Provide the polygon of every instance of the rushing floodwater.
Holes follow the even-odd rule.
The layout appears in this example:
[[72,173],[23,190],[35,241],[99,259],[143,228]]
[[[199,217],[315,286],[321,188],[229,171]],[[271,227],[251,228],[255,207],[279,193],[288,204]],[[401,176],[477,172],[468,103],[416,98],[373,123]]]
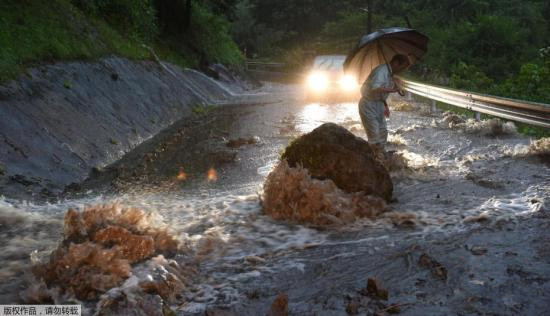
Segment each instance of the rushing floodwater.
[[[276,222],[261,213],[260,193],[263,180],[277,162],[279,152],[291,137],[307,132],[325,122],[335,122],[346,127],[360,137],[364,137],[355,103],[298,105],[281,102],[261,107],[241,116],[230,136],[259,136],[262,143],[240,149],[241,158],[235,167],[225,167],[227,171],[218,177],[235,177],[241,168],[256,169],[256,177],[244,184],[227,185],[222,188],[210,187],[190,191],[125,193],[116,196],[98,195],[51,204],[39,205],[0,199],[0,252],[2,284],[0,302],[11,303],[23,273],[29,265],[31,253],[40,258],[56,247],[63,230],[62,218],[68,208],[82,209],[86,205],[117,203],[141,208],[158,214],[174,235],[191,246],[201,257],[201,272],[204,281],[189,295],[190,302],[181,308],[190,313],[203,310],[209,304],[229,306],[240,301],[246,295],[240,290],[249,280],[287,270],[303,271],[307,261],[297,259],[291,255],[294,251],[315,247],[328,249],[336,245],[357,245],[358,250],[376,240],[390,248],[402,238],[421,238],[429,234],[451,235],[470,228],[469,220],[484,217],[495,220],[508,219],[538,211],[550,197],[550,169],[532,154],[537,150],[529,147],[530,140],[509,131],[493,137],[489,127],[480,122],[450,127],[440,114],[432,116],[420,105],[415,105],[414,111],[393,111],[389,123],[391,147],[399,153],[409,168],[393,172],[395,202],[390,205],[395,211],[415,214],[415,228],[405,230],[394,226],[390,218],[384,217],[376,221],[364,220],[330,231],[321,231],[297,225]],[[354,253],[330,253],[326,256],[346,256]]]

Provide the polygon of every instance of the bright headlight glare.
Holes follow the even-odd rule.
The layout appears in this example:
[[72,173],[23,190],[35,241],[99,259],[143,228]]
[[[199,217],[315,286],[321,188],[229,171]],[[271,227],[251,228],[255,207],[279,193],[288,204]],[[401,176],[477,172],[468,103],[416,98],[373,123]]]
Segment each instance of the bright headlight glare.
[[325,89],[328,85],[328,79],[326,75],[322,73],[313,73],[309,75],[308,80],[308,84],[311,89],[319,91]]
[[352,90],[356,88],[357,88],[358,85],[354,77],[349,75],[346,75],[342,77],[341,78],[339,82],[339,83],[342,89],[347,90]]

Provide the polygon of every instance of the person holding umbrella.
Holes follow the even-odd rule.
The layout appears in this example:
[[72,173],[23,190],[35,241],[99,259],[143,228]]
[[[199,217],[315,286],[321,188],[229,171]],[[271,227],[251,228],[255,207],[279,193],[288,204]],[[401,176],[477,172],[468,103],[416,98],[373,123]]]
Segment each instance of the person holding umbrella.
[[358,104],[360,117],[366,132],[368,141],[373,147],[377,155],[384,159],[386,158],[385,147],[387,140],[387,130],[385,117],[389,117],[389,109],[385,101],[389,93],[400,91],[400,80],[393,76],[400,73],[422,57],[427,51],[428,38],[414,29],[395,27],[378,30],[363,36],[357,45],[348,55],[344,63],[344,71],[355,76],[359,82],[363,82],[361,90],[362,97]]
[[398,74],[405,70],[410,66],[410,62],[407,56],[401,54],[393,55],[393,57],[389,64],[382,64],[376,67],[362,85],[361,90],[362,97],[359,103],[359,112],[361,120],[366,132],[369,143],[373,144],[376,152],[385,154],[385,147],[388,135],[386,124],[386,118],[390,116],[390,111],[386,100],[389,93],[400,92],[399,79],[392,76],[392,74]]

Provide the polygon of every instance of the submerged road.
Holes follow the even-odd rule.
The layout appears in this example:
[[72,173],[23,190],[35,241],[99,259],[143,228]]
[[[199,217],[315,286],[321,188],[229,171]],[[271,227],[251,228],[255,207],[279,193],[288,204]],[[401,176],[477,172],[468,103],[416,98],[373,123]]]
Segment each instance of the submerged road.
[[[157,213],[178,237],[188,243],[197,255],[199,274],[193,287],[186,289],[185,300],[174,308],[186,315],[199,315],[212,311],[246,315],[265,315],[278,294],[287,294],[290,315],[346,315],[350,313],[399,312],[404,315],[542,315],[550,312],[550,183],[549,144],[540,142],[533,145],[529,139],[514,132],[513,126],[486,122],[463,121],[458,117],[441,113],[430,113],[428,105],[397,99],[391,101],[392,114],[388,122],[391,146],[397,153],[392,175],[395,201],[390,206],[400,217],[383,216],[375,221],[365,220],[332,230],[317,230],[299,225],[277,222],[262,214],[259,195],[265,178],[276,164],[283,149],[292,139],[326,122],[339,123],[360,137],[365,137],[354,102],[306,103],[298,86],[270,85],[265,88],[268,100],[258,105],[241,105],[197,109],[195,119],[177,123],[140,146],[113,165],[97,171],[61,201],[45,205],[0,201],[2,221],[9,225],[0,236],[2,244],[0,273],[6,281],[0,289],[1,302],[9,302],[22,280],[20,274],[29,264],[28,255],[34,250],[43,255],[52,250],[61,236],[63,215],[67,208],[92,204],[118,202]],[[388,301],[369,295],[364,290],[368,278],[376,278],[389,294]]]

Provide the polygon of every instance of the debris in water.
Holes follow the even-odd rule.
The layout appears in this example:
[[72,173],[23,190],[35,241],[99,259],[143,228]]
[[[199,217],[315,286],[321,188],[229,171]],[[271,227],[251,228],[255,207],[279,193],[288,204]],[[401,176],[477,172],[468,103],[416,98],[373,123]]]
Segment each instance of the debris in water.
[[487,248],[482,247],[478,246],[477,246],[470,248],[470,252],[474,255],[478,256],[486,254],[488,252]]
[[361,294],[365,296],[368,296],[374,299],[388,300],[389,296],[389,294],[388,290],[382,287],[378,279],[374,278],[368,278],[367,283],[367,287],[361,290],[360,293]]
[[288,316],[288,295],[283,293],[280,293],[275,299],[270,308],[270,309],[267,314],[269,316]]
[[424,253],[420,256],[419,261],[419,265],[423,267],[428,268],[431,270],[433,276],[440,279],[445,282],[446,282],[447,278],[447,269],[440,263],[425,253]]
[[278,220],[288,220],[300,223],[307,223],[322,226],[342,225],[352,222],[361,217],[373,218],[382,213],[388,211],[386,204],[381,198],[360,192],[348,193],[339,189],[332,180],[318,180],[311,177],[307,169],[300,167],[290,168],[285,160],[282,160],[268,176],[264,184],[264,192],[262,198],[263,211]]
[[246,262],[253,264],[260,264],[265,262],[266,260],[258,256],[254,256],[250,255],[252,256],[247,256],[244,258]]
[[489,220],[489,215],[486,213],[482,213],[478,215],[470,216],[466,217],[463,221],[466,223],[476,223],[484,222]]
[[259,137],[255,136],[254,137],[244,138],[233,139],[227,142],[226,145],[228,147],[233,148],[237,148],[245,145],[249,145],[256,144],[260,141]]

